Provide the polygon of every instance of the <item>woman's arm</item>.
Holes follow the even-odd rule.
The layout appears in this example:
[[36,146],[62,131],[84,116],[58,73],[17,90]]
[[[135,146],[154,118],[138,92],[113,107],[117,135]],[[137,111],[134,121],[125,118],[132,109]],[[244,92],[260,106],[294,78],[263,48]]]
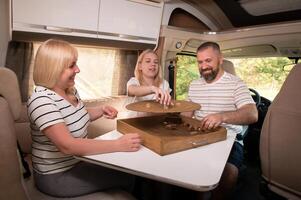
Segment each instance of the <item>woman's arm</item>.
[[150,94],[155,93],[156,87],[154,86],[143,86],[133,85],[129,85],[128,88],[128,95],[131,96],[136,96],[140,97],[141,96],[145,96]]
[[93,121],[103,116],[103,111],[102,107],[104,106],[98,106],[96,107],[92,107],[86,108],[87,111],[90,117],[90,120]]
[[139,96],[144,96],[155,93],[155,99],[161,103],[159,104],[170,105],[171,103],[171,97],[168,90],[164,91],[162,89],[155,86],[143,86],[132,85],[128,86],[128,95],[131,96],[136,96],[141,97]]
[[96,154],[113,152],[122,151],[135,151],[139,150],[141,141],[139,134],[127,134],[123,136],[116,140],[98,140],[82,138],[75,138],[71,136],[69,131],[64,123],[59,123],[48,127],[43,130],[44,134],[49,138],[62,153],[72,155],[80,155],[78,156]]
[[114,108],[110,106],[104,105],[102,106],[86,108],[90,116],[90,120],[93,121],[103,116],[103,114],[106,118],[113,119],[117,117],[118,111]]

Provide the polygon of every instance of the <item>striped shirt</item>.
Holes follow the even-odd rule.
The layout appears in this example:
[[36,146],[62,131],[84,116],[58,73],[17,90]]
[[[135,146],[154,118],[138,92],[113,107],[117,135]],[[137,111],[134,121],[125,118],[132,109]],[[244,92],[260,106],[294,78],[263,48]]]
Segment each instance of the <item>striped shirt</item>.
[[[190,85],[188,95],[188,99],[193,102],[201,104],[201,108],[194,113],[195,117],[200,120],[206,116],[212,114],[221,112],[234,111],[247,104],[255,104],[245,83],[238,77],[226,72],[225,71],[221,78],[213,83],[207,83],[203,78],[193,81]],[[225,124],[221,124],[228,129],[232,129],[237,134],[241,133],[243,129],[243,125],[239,125]]]
[[89,115],[82,101],[81,102],[77,92],[74,93],[79,102],[77,106],[74,106],[53,91],[41,86],[37,86],[33,94],[29,99],[27,104],[28,108],[28,115],[30,120],[32,139],[32,157],[33,167],[35,171],[41,174],[50,174],[65,171],[73,167],[78,162],[72,155],[68,155],[61,153],[43,132],[44,129],[52,125],[60,123],[65,123],[72,136],[76,138],[83,138],[87,137],[87,128],[90,122]]

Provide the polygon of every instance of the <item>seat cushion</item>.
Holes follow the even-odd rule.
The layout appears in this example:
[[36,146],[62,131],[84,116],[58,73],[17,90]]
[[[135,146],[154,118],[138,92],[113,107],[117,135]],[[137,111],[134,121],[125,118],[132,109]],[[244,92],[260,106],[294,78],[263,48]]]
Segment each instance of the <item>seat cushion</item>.
[[69,198],[59,198],[50,196],[43,193],[37,190],[37,189],[34,185],[33,177],[31,176],[28,180],[24,180],[25,186],[27,190],[28,195],[31,200],[59,200],[63,199],[76,200],[135,200],[135,199],[132,195],[125,191],[117,189],[108,190],[104,192],[98,192],[90,194],[77,197]]
[[[94,193],[77,197],[69,198],[59,198],[50,196],[41,192],[35,187],[34,183],[33,176],[30,176],[30,177],[24,180],[24,185],[28,194],[29,198],[32,200],[59,200],[63,199],[76,200],[135,200],[135,198],[129,193],[123,190],[119,189],[113,189]],[[27,161],[30,167],[30,168],[32,172],[31,160],[31,156],[29,153],[26,157],[26,161]]]

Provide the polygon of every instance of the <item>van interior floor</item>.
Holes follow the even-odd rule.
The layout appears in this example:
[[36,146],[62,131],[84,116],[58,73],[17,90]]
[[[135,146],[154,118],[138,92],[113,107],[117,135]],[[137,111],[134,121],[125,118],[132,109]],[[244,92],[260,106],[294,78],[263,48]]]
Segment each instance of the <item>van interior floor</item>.
[[261,176],[260,161],[258,160],[251,160],[245,159],[244,166],[241,173],[238,181],[237,186],[233,194],[231,199],[236,200],[265,200],[265,198],[260,194],[260,190]]
[[263,180],[261,176],[261,172],[260,163],[259,157],[255,159],[249,159],[246,155],[244,163],[246,167],[245,168],[241,174],[241,177],[239,178],[237,186],[235,191],[230,199],[237,200],[284,200],[286,199],[282,197],[273,192],[264,190],[263,187]]

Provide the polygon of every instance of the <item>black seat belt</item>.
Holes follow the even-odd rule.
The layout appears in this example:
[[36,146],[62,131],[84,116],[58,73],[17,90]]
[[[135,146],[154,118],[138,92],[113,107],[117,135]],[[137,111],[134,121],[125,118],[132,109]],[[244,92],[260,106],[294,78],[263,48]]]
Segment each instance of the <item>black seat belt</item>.
[[27,162],[24,158],[24,154],[23,151],[22,151],[20,146],[18,142],[17,141],[17,146],[19,151],[22,164],[23,168],[24,168],[23,177],[23,178],[27,178],[31,176],[31,172],[29,166]]

